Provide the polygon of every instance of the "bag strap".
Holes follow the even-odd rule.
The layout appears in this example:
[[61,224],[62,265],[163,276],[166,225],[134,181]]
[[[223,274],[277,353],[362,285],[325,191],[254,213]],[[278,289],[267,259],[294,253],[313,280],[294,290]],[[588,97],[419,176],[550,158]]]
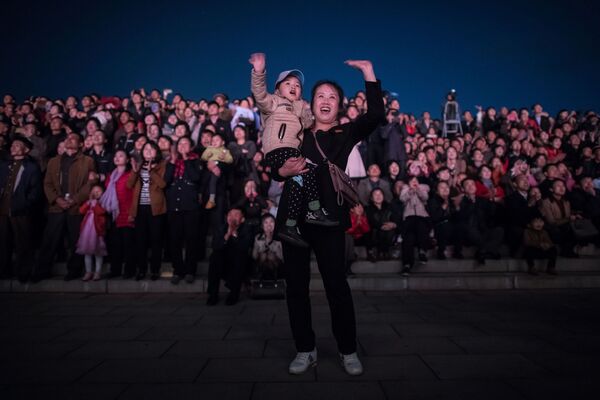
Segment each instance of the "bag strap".
[[325,162],[329,163],[329,161],[327,157],[324,153],[318,142],[315,131],[314,133],[313,131],[312,134],[314,138],[316,146],[319,152],[322,156]]

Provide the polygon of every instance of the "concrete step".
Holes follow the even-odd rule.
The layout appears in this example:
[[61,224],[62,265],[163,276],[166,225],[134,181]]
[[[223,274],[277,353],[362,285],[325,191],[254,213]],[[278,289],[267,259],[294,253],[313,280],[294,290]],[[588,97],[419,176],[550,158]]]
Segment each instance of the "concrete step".
[[[358,291],[391,291],[414,290],[499,290],[532,289],[583,288],[600,288],[600,272],[562,272],[557,276],[542,274],[534,276],[519,272],[465,272],[461,273],[413,272],[408,277],[395,273],[369,274],[357,274],[349,277],[348,282],[351,288]],[[66,283],[60,276],[34,284],[22,284],[15,280],[0,280],[0,292],[23,293],[27,292],[86,293],[205,293],[207,286],[206,277],[200,277],[191,284],[180,282],[178,286],[171,284],[166,272],[158,281],[145,280],[141,281],[116,279],[93,282],[83,282],[77,279]],[[324,291],[323,283],[319,274],[313,274],[310,285],[311,291]]]
[[[499,260],[487,260],[484,266],[478,265],[474,259],[465,259],[461,260],[451,259],[444,260],[430,259],[426,264],[415,266],[414,270],[420,273],[454,273],[477,272],[485,273],[492,272],[527,272],[527,267],[525,261],[521,259],[504,258]],[[357,274],[366,274],[364,275],[398,273],[401,269],[401,260],[378,261],[374,263],[364,260],[357,260],[352,265],[352,271]],[[600,258],[592,257],[581,257],[577,259],[558,258],[557,267],[560,271],[569,272],[600,272]],[[53,269],[53,274],[63,276],[67,272],[65,263],[56,263]],[[201,276],[208,274],[208,261],[203,261],[198,264],[197,274]],[[172,274],[172,268],[171,263],[163,263],[161,269],[162,275],[169,278]],[[316,260],[311,260],[311,273],[318,273],[318,268]],[[543,261],[537,261],[537,266],[543,270]],[[103,269],[108,270],[109,266],[105,264]]]

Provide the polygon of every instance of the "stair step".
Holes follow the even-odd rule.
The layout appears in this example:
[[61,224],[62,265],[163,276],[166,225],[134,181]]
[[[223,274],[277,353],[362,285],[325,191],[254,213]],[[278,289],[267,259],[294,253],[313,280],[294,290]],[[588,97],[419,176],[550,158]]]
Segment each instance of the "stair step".
[[[478,265],[474,259],[466,259],[460,260],[452,259],[442,260],[432,259],[423,265],[415,265],[414,270],[420,273],[437,273],[490,272],[527,272],[527,267],[525,261],[521,259],[504,258],[499,260],[486,260],[486,264],[482,266]],[[401,260],[378,261],[374,263],[364,260],[357,260],[352,265],[352,271],[357,274],[371,275],[397,273],[401,270]],[[557,269],[563,272],[587,272],[600,271],[600,258],[582,257],[575,259],[558,258]],[[53,269],[53,274],[64,276],[67,271],[65,263],[56,263]],[[208,274],[208,260],[198,263],[197,273],[201,276]],[[172,273],[172,264],[164,262],[161,268],[163,275],[170,277]],[[318,273],[318,268],[316,260],[311,260],[311,273]],[[544,262],[540,260],[535,263],[540,270],[544,270]],[[104,265],[104,270],[108,270],[108,265]]]
[[[600,288],[600,272],[562,272],[557,276],[542,274],[534,276],[519,272],[465,272],[461,273],[415,272],[406,277],[396,273],[364,274],[351,275],[348,279],[349,286],[354,290],[361,291],[441,290],[499,290],[522,289],[594,288]],[[50,292],[65,293],[69,292],[88,293],[206,293],[207,282],[205,277],[197,278],[191,285],[181,281],[178,285],[171,284],[169,274],[165,273],[158,281],[143,280],[139,281],[118,279],[104,280],[96,282],[84,282],[77,280],[66,282],[60,277],[45,280],[35,284],[22,284],[15,280],[0,280],[0,292],[22,293],[27,292]],[[324,291],[323,284],[320,274],[313,274],[310,285],[311,291]]]

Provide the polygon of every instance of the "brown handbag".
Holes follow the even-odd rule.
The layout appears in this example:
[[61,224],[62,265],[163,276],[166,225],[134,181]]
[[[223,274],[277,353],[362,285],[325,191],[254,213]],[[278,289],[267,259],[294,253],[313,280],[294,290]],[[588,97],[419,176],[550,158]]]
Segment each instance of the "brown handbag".
[[313,132],[313,136],[318,150],[327,164],[333,185],[334,189],[337,194],[337,202],[339,206],[343,205],[345,200],[351,208],[360,203],[358,192],[351,178],[334,163],[330,162],[322,150],[318,142],[316,135]]

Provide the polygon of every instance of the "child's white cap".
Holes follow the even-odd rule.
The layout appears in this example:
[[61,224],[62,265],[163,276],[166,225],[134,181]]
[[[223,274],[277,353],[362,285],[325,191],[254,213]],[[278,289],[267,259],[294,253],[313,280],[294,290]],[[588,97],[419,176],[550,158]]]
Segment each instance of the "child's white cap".
[[276,87],[289,76],[293,76],[297,78],[300,82],[301,86],[304,86],[304,77],[303,73],[299,70],[295,69],[291,70],[289,70],[281,72],[278,77],[276,81],[275,86]]

